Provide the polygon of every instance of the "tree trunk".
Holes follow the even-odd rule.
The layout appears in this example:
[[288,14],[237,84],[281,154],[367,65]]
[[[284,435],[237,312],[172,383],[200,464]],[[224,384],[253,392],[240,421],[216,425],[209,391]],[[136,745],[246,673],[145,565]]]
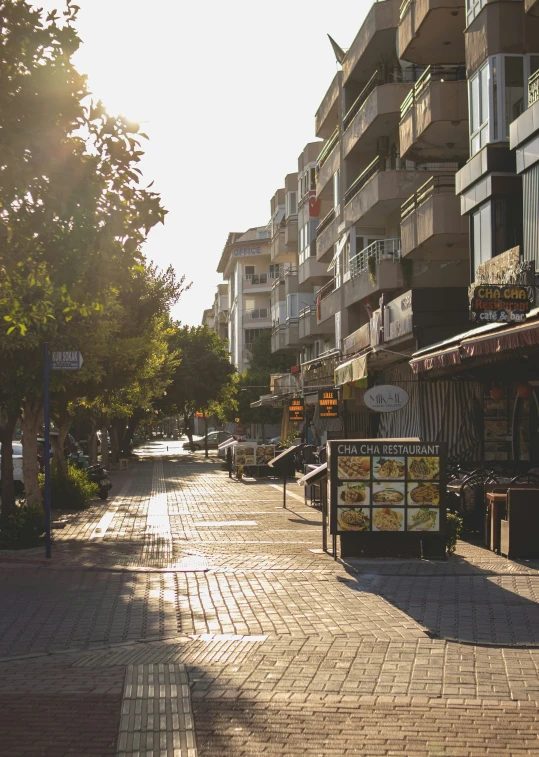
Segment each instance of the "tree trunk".
[[109,463],[109,457],[108,434],[108,427],[105,425],[101,430],[101,463],[104,468],[108,467]]
[[209,458],[208,445],[208,419],[205,412],[203,413],[204,425],[204,438],[205,454],[205,458]]
[[33,506],[43,503],[38,479],[39,470],[37,437],[41,435],[43,415],[43,407],[42,400],[35,397],[28,397],[25,402],[22,420],[23,444],[23,473],[26,503]]
[[[119,422],[120,421],[112,422],[110,435],[111,437],[111,464],[117,464],[119,461],[120,453],[119,436],[118,432]],[[121,421],[122,425],[125,426],[125,421]]]
[[193,440],[193,434],[190,417],[188,413],[185,413],[184,417],[185,429],[185,433],[187,434],[189,442],[189,449],[192,450]]
[[18,414],[12,411],[0,411],[0,432],[1,454],[0,466],[1,474],[1,514],[5,517],[10,515],[16,512],[16,505],[13,472],[13,458],[12,441]]

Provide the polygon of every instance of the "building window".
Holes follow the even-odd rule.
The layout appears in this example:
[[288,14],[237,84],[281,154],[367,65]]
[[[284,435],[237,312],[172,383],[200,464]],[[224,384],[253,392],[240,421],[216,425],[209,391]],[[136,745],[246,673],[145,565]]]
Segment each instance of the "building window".
[[269,267],[269,275],[270,279],[274,279],[279,278],[279,265],[277,264],[270,264]]
[[244,333],[245,335],[245,346],[250,347],[257,338],[263,334],[272,330],[268,328],[262,329],[254,328],[252,329],[245,329]]
[[249,265],[250,266],[245,266],[245,277],[248,278],[252,278],[252,277],[255,273],[255,266]]
[[291,191],[286,194],[286,217],[297,215],[298,210],[297,199],[297,191]]
[[470,152],[473,157],[487,142],[504,141],[509,140],[509,125],[527,108],[527,88],[526,83],[531,75],[539,69],[539,55],[501,55],[491,56],[469,80],[468,84],[469,98]]
[[471,138],[470,150],[472,155],[478,152],[489,140],[489,64],[488,62],[470,79],[469,87],[470,136]]
[[472,231],[473,261],[474,271],[476,271],[478,266],[492,258],[492,231],[491,208],[491,203],[487,202],[479,207],[472,215]]

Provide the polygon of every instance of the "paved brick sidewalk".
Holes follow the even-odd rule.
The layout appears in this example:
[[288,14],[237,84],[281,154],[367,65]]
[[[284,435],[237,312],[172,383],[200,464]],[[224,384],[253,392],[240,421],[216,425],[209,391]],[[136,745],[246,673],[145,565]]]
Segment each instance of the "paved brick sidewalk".
[[0,757],[88,755],[199,757],[253,757],[260,755],[362,756],[453,757],[539,755],[537,716],[539,697],[539,564],[503,560],[478,547],[463,544],[448,562],[384,560],[335,561],[321,552],[320,514],[302,501],[300,489],[292,486],[288,510],[282,510],[282,494],[273,482],[232,482],[216,462],[197,455],[151,457],[155,445],[133,466],[111,500],[75,516],[63,530],[56,532],[52,562],[45,563],[41,549],[0,558],[0,733],[10,735],[0,742]]

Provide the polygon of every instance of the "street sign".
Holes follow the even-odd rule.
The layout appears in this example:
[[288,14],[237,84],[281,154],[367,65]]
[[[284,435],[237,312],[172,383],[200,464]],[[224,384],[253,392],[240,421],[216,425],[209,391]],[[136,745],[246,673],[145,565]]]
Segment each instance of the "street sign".
[[330,390],[324,390],[319,392],[318,405],[319,403],[319,418],[339,418],[338,397],[338,389],[332,389]]
[[289,420],[292,422],[304,422],[305,418],[305,403],[303,398],[293,398],[289,400]]
[[83,358],[80,351],[57,351],[52,353],[51,370],[80,370],[83,364]]

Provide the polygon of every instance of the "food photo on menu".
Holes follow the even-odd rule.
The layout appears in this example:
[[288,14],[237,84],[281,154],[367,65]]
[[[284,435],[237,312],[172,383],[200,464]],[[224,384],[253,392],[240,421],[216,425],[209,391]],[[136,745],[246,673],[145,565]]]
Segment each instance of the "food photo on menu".
[[337,525],[339,531],[370,531],[370,514],[369,509],[364,510],[363,508],[349,508],[337,507]]
[[440,491],[438,483],[424,482],[408,483],[408,505],[430,505],[437,506],[440,502]]
[[407,513],[407,531],[439,531],[439,508],[435,509],[427,507],[423,507],[419,508],[408,508]]
[[374,457],[373,462],[374,478],[378,480],[404,480],[406,471],[405,461],[404,457]]
[[371,461],[370,457],[347,456],[348,457],[340,456],[337,458],[338,478],[342,480],[351,479],[351,480],[362,479],[370,479]]
[[404,482],[374,482],[372,492],[372,505],[404,505],[405,501],[405,486]]
[[372,530],[388,532],[393,531],[404,531],[405,524],[404,509],[398,508],[387,508],[375,507],[372,511]]
[[434,480],[439,478],[440,470],[440,461],[439,457],[410,457],[408,460],[408,475],[410,479],[419,480]]
[[337,497],[338,505],[370,505],[370,486],[360,482],[359,482],[341,484],[337,490]]

